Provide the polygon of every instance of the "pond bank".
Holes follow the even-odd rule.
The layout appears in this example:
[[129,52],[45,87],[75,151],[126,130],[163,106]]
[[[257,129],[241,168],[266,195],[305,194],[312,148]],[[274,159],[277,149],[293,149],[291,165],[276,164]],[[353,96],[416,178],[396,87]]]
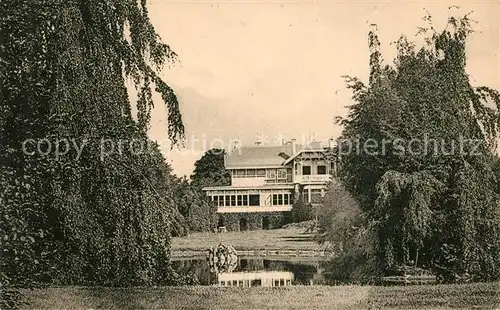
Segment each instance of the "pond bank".
[[314,239],[314,235],[304,233],[305,229],[297,228],[290,228],[288,229],[264,230],[238,232],[216,233],[196,233],[183,237],[172,237],[171,248],[172,253],[192,251],[193,252],[203,252],[207,250],[212,246],[216,246],[221,243],[231,245],[237,250],[242,251],[283,251],[287,250],[292,251],[324,252],[322,248]]
[[[277,258],[291,258],[295,257],[302,258],[311,258],[317,260],[322,260],[329,257],[329,253],[324,251],[304,250],[291,250],[269,249],[261,249],[259,250],[236,250],[238,257],[254,257]],[[207,251],[197,250],[176,250],[171,253],[172,259],[185,258],[205,258]]]

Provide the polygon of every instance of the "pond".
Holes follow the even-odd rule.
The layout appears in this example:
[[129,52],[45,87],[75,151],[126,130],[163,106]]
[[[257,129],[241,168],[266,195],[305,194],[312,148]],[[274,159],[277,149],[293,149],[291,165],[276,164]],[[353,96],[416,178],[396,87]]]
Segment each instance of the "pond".
[[325,284],[325,280],[322,274],[322,270],[319,261],[307,261],[307,259],[301,260],[296,258],[290,259],[285,258],[253,257],[239,257],[237,264],[232,272],[215,273],[210,271],[209,266],[205,257],[189,258],[177,259],[172,262],[174,269],[178,272],[184,274],[190,273],[196,277],[201,285],[214,285],[230,287],[236,286],[241,287],[266,286],[273,287],[278,286],[301,285],[312,285]]

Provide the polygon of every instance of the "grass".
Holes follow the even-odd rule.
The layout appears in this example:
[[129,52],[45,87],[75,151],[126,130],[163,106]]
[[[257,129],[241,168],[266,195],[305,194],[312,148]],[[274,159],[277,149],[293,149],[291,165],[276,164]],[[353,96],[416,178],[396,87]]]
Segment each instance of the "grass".
[[320,246],[312,238],[312,234],[304,234],[304,228],[291,228],[287,229],[265,230],[238,232],[216,233],[195,233],[186,237],[176,237],[172,239],[171,251],[204,251],[221,243],[232,245],[237,250],[260,250],[264,249],[285,250],[312,250],[310,251],[320,250]]
[[48,288],[27,292],[32,303],[29,308],[40,309],[330,309],[452,309],[456,308],[467,309],[500,309],[500,282],[467,284],[378,287],[372,286],[298,286],[279,288],[256,287],[252,288],[224,288],[195,286],[191,287],[129,288],[75,287]]
[[[471,284],[396,286],[385,287],[379,286],[296,286],[277,288],[258,287],[246,288],[221,288],[209,286],[139,288],[81,287],[53,287],[25,292],[31,302],[30,308],[35,309],[248,309],[430,309],[500,309],[500,282]],[[205,251],[211,246],[221,243],[230,244],[238,250],[260,250],[264,249],[285,250],[319,250],[320,246],[311,239],[311,235],[303,234],[304,228],[290,228],[285,229],[262,231],[230,232],[221,234],[209,233],[199,233],[186,237],[172,238],[172,251]]]

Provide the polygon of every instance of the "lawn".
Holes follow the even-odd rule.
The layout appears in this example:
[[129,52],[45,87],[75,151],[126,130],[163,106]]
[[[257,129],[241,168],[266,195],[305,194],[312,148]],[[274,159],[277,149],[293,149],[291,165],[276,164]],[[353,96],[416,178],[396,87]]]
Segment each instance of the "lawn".
[[309,250],[313,251],[320,250],[319,244],[312,240],[312,234],[304,234],[305,229],[301,228],[290,228],[288,229],[262,230],[239,232],[215,233],[195,233],[186,237],[176,237],[172,238],[171,248],[173,252],[178,251],[204,251],[208,249],[221,243],[232,245],[237,250],[260,250],[264,249],[283,250]]
[[40,289],[27,293],[32,302],[29,308],[40,309],[329,309],[451,309],[455,308],[468,309],[500,309],[500,283],[479,283],[462,285],[435,285],[380,287],[366,286],[297,286],[281,288],[265,288],[261,287],[245,288],[189,287],[129,288],[107,288],[97,287],[93,288],[71,287]]

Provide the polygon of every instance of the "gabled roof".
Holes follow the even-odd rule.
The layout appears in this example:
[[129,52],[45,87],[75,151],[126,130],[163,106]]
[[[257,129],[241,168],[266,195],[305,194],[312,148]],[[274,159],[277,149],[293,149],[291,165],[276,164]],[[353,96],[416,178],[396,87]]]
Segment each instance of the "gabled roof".
[[294,159],[299,155],[305,152],[321,152],[325,151],[326,148],[321,146],[322,145],[318,142],[311,142],[310,144],[305,146],[306,147],[297,148],[298,151],[292,156],[282,163],[285,165],[292,161]]
[[225,164],[227,169],[241,168],[256,167],[254,168],[275,167],[279,167],[285,162],[285,158],[279,155],[282,153],[292,157],[292,145],[285,145],[283,146],[264,146],[242,147],[227,154]]
[[324,149],[319,142],[312,142],[307,145],[302,145],[296,144],[296,153],[292,154],[292,145],[288,144],[281,146],[260,146],[242,147],[234,150],[226,155],[225,164],[226,169],[245,168],[268,168],[279,167],[288,163],[301,153],[309,151],[323,151]]

